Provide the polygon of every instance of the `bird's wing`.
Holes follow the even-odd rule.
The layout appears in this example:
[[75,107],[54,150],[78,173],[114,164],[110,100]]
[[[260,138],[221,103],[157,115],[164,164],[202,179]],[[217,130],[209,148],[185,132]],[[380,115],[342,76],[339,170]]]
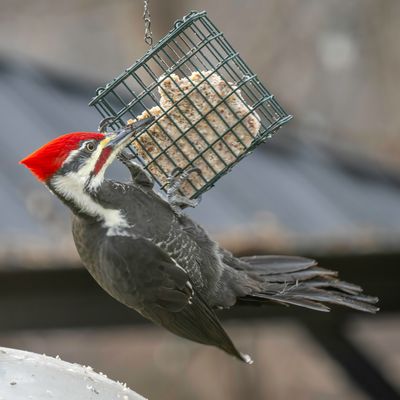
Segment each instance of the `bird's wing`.
[[134,307],[143,305],[152,306],[158,306],[169,311],[177,312],[189,304],[193,295],[193,288],[186,271],[182,268],[167,254],[156,245],[146,239],[118,236],[108,238],[102,256],[105,267],[112,265],[113,276],[111,277],[120,291],[122,296],[126,295],[126,303],[130,303],[131,299],[136,300],[138,304],[126,304]]
[[119,279],[115,284],[120,292],[118,298],[127,305],[137,309],[144,315],[178,335],[204,344],[217,346],[234,356],[247,363],[251,362],[249,357],[240,353],[235,347],[220,323],[215,313],[207,304],[192,285],[186,271],[178,265],[176,261],[155,244],[144,238],[120,237],[109,237],[103,257],[105,264],[112,265],[116,275],[113,279]]

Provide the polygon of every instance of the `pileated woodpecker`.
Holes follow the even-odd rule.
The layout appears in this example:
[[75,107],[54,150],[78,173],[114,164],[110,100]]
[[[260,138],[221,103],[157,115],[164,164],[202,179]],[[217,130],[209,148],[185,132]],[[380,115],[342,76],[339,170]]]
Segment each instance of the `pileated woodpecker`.
[[[21,161],[41,181],[63,202],[70,208],[73,214],[73,236],[76,247],[84,265],[102,288],[117,300],[140,313],[146,318],[185,338],[208,345],[213,345],[248,363],[252,362],[249,356],[239,352],[219,322],[214,309],[229,308],[236,304],[255,304],[274,303],[300,306],[320,311],[331,310],[324,303],[337,304],[372,313],[377,312],[377,298],[364,295],[359,286],[338,280],[336,272],[318,267],[314,260],[293,256],[260,256],[237,258],[214,242],[201,227],[182,212],[186,202],[165,200],[154,191],[152,181],[145,171],[130,159],[123,150],[132,139],[133,135],[153,120],[148,118],[111,134],[83,132],[66,134],[49,142]],[[131,171],[132,181],[128,183],[115,182],[104,178],[105,170],[117,156]],[[175,182],[175,190],[179,187],[179,177]]]

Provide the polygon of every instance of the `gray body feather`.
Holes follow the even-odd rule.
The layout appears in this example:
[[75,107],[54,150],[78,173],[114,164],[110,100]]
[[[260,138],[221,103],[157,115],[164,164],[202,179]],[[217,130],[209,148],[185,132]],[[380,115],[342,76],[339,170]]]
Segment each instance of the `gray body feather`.
[[93,196],[103,207],[121,210],[129,225],[120,236],[108,236],[100,221],[78,214],[73,218],[73,235],[77,249],[84,264],[95,279],[108,293],[122,303],[138,311],[145,317],[179,335],[204,344],[214,345],[247,362],[250,358],[239,353],[221,326],[213,308],[228,308],[236,304],[272,303],[291,304],[322,311],[330,311],[326,304],[337,304],[368,312],[376,312],[376,298],[363,295],[360,287],[337,280],[335,272],[318,267],[315,261],[301,257],[279,256],[260,256],[238,259],[215,243],[201,227],[186,216],[175,213],[171,206],[148,187],[134,183],[119,183],[106,180]]

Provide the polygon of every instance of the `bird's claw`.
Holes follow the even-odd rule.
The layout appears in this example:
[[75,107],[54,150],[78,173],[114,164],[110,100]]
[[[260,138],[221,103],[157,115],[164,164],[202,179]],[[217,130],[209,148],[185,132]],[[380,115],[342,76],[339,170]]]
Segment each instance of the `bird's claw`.
[[117,159],[126,165],[130,165],[136,157],[134,154],[125,150],[123,150],[117,155]]
[[183,172],[181,168],[177,167],[171,173],[167,179],[168,180],[167,199],[174,211],[180,214],[183,209],[187,207],[195,207],[200,203],[201,198],[194,199],[190,199],[187,197],[178,193],[183,183],[192,173],[196,173],[201,174],[201,170],[197,167],[193,167]]
[[180,189],[180,187],[185,180],[189,177],[189,175],[195,172],[199,174],[201,174],[201,170],[197,167],[193,167],[185,171],[183,171],[181,167],[176,167],[167,178],[169,185],[169,191],[176,191]]
[[192,207],[192,208],[196,207],[199,203],[201,199],[190,199],[185,196],[184,196],[177,194],[176,195],[168,197],[168,201],[174,210],[178,213],[187,207]]
[[114,117],[109,116],[100,121],[99,125],[98,126],[98,132],[106,134],[108,131],[108,129],[111,124],[114,120]]

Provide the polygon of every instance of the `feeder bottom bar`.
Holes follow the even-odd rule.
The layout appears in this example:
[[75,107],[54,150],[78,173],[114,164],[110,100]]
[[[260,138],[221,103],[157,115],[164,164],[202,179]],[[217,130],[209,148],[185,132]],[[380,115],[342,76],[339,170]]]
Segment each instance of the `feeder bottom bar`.
[[[154,107],[138,116],[138,121],[151,116],[159,117],[151,127],[137,136],[132,143],[138,154],[144,161],[148,169],[163,185],[167,184],[167,177],[177,166],[183,170],[189,167],[198,167],[202,175],[192,174],[181,188],[182,194],[190,198],[228,166],[232,165],[238,157],[242,155],[251,144],[258,133],[261,125],[259,116],[244,100],[234,84],[226,82],[217,74],[210,71],[202,72],[193,72],[189,78],[180,78],[177,74],[172,74],[164,80],[161,76],[158,90],[160,97],[159,106]],[[136,120],[129,120],[129,124]]]

